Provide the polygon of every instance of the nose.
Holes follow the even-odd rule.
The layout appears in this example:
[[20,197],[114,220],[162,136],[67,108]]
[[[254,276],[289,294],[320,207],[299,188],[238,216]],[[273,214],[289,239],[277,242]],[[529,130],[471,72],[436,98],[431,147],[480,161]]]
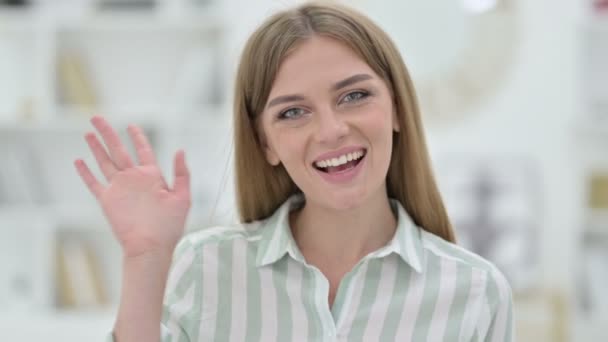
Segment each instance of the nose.
[[340,114],[329,108],[327,109],[318,111],[316,118],[317,123],[316,138],[319,143],[333,144],[343,139],[349,132],[349,127]]

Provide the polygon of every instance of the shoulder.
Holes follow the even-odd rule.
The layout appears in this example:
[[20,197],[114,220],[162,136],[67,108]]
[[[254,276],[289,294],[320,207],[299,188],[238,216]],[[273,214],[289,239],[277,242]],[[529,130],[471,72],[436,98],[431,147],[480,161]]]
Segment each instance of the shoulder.
[[241,251],[250,250],[255,250],[255,243],[251,243],[259,240],[260,231],[263,221],[256,221],[251,223],[238,223],[212,226],[196,231],[190,232],[184,235],[177,245],[173,254],[170,278],[180,279],[184,274],[199,274],[203,272],[204,264],[213,264],[223,265],[229,261],[229,256],[235,248],[240,248]]
[[456,263],[459,268],[469,271],[472,275],[473,280],[478,286],[480,292],[484,293],[488,302],[495,305],[500,302],[506,303],[511,301],[512,295],[511,287],[508,281],[502,272],[498,269],[494,263],[456,244],[447,241],[433,234],[421,229],[421,237],[423,249],[426,258],[435,258],[444,261],[450,261]]
[[219,225],[207,227],[197,231],[190,232],[184,235],[178,244],[175,251],[175,255],[180,256],[188,251],[196,254],[201,252],[208,246],[228,243],[237,241],[241,241],[245,243],[254,242],[258,240],[264,221],[256,221],[249,223],[236,223]]

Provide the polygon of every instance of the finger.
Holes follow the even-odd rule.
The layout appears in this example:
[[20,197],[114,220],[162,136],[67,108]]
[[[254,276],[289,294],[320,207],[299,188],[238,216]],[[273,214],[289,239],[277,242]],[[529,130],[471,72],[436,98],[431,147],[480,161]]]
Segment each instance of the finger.
[[128,125],[128,131],[130,136],[134,144],[138,160],[141,165],[147,165],[156,164],[156,159],[152,148],[145,134],[141,128],[135,125]]
[[99,183],[86,164],[82,159],[77,159],[74,164],[81,178],[87,186],[91,193],[92,193],[98,200],[103,190],[103,186]]
[[91,120],[92,123],[101,135],[115,164],[119,170],[132,167],[133,163],[129,155],[127,150],[120,140],[119,136],[116,132],[107,122],[102,116],[94,116]]
[[175,177],[174,182],[173,191],[177,193],[183,193],[189,195],[190,189],[190,174],[185,161],[185,153],[182,149],[176,153],[174,160],[174,173]]
[[85,139],[91,150],[101,170],[107,181],[110,181],[115,173],[119,171],[117,167],[112,160],[108,155],[105,149],[97,138],[96,133],[90,132],[85,135]]

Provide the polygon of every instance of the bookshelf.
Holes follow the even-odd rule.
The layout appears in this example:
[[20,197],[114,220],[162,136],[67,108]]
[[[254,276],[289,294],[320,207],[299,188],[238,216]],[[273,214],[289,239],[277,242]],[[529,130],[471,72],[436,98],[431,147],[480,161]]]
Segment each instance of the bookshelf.
[[581,167],[581,180],[583,191],[581,195],[582,209],[581,224],[577,250],[581,268],[574,273],[576,284],[576,318],[574,322],[575,340],[588,341],[603,341],[608,339],[608,331],[605,326],[608,322],[608,297],[605,291],[608,285],[608,155],[605,148],[608,144],[608,93],[606,83],[608,72],[604,62],[608,56],[608,12],[604,9],[600,9],[599,0],[595,6],[589,5],[578,28],[581,43],[579,57],[580,61],[581,89],[580,99],[582,104],[577,122],[573,123],[575,148],[578,154],[574,159]]
[[227,101],[228,69],[226,57],[228,27],[219,1],[157,0],[139,8],[115,7],[115,1],[83,1],[71,6],[38,1],[23,7],[0,5],[0,107],[0,155],[4,156],[0,176],[0,279],[0,318],[9,325],[8,339],[21,341],[48,340],[79,341],[103,338],[112,326],[120,290],[120,248],[94,199],[80,179],[73,165],[75,159],[83,157],[99,180],[103,179],[83,137],[86,132],[94,130],[88,119],[94,114],[103,114],[117,130],[122,140],[134,155],[126,130],[128,123],[138,124],[146,131],[168,182],[172,183],[173,153],[183,147],[192,175],[193,202],[186,229],[192,231],[215,223],[214,208],[219,196],[226,200],[228,181],[224,176],[231,150],[230,107]]

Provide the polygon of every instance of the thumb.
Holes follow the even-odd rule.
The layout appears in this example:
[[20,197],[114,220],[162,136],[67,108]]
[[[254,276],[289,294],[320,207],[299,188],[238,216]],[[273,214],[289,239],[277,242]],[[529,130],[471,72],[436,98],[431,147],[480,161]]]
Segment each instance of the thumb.
[[183,150],[179,150],[176,154],[174,160],[174,180],[173,191],[177,193],[189,193],[190,187],[190,174],[185,161],[185,153]]

